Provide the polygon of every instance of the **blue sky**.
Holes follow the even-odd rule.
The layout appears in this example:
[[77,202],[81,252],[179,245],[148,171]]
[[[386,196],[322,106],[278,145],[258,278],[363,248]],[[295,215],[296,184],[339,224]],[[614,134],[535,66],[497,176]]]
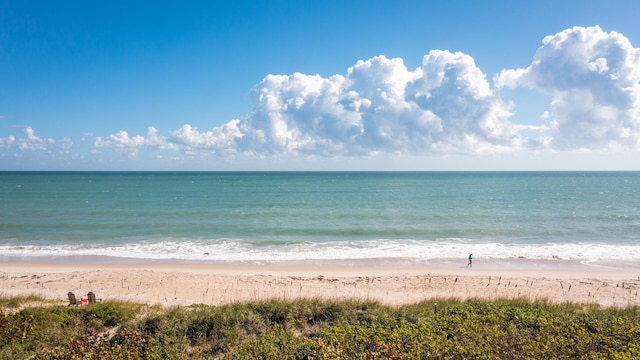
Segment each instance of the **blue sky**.
[[264,1],[123,1],[97,2],[75,1],[0,1],[0,170],[619,170],[640,170],[640,28],[637,24],[639,1],[376,1],[326,0]]

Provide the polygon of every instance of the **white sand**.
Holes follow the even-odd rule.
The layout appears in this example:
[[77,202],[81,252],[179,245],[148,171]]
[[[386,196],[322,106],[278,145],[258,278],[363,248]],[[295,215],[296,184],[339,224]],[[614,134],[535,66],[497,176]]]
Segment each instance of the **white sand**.
[[432,266],[420,266],[326,265],[247,265],[135,263],[119,264],[60,264],[36,262],[0,262],[0,296],[37,294],[67,304],[67,292],[72,291],[79,299],[91,291],[104,300],[116,299],[169,306],[199,303],[214,305],[274,298],[284,299],[307,298],[375,300],[392,305],[410,304],[433,298],[480,298],[484,299],[513,298],[546,299],[553,302],[574,302],[612,306],[640,305],[640,274],[634,268],[629,270],[575,265],[558,267],[552,264],[531,264],[524,266],[513,264],[477,264],[471,269],[445,262]]

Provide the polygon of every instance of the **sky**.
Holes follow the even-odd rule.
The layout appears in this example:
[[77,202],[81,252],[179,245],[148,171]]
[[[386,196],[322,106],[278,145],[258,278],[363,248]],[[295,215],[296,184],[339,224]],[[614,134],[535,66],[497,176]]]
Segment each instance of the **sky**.
[[361,0],[159,1],[0,1],[0,170],[133,170],[152,171],[301,170],[486,171],[505,170],[640,170],[640,50],[639,1],[544,0],[536,1],[460,0],[438,1]]

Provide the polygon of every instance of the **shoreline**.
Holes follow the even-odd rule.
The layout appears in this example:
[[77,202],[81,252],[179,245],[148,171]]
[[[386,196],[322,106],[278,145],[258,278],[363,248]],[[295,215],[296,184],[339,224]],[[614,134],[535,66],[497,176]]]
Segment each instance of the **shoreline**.
[[[425,268],[466,269],[467,258],[436,258],[426,259],[396,258],[324,259],[274,260],[233,260],[225,261],[219,260],[167,259],[141,258],[97,255],[25,256],[8,256],[0,254],[0,265],[23,264],[48,265],[107,266],[146,266],[165,265],[224,266],[279,266],[286,267],[305,266],[359,268],[365,267],[378,268]],[[519,258],[481,258],[475,257],[474,262],[475,268],[479,268],[498,271],[503,270],[550,270],[554,271],[577,270],[589,271],[598,269],[640,273],[640,261],[602,260],[582,260]]]
[[447,259],[427,264],[407,264],[376,259],[358,262],[332,262],[226,263],[129,261],[125,263],[90,263],[31,261],[0,261],[0,296],[14,296],[35,294],[67,304],[67,292],[73,292],[79,297],[85,297],[90,290],[103,300],[120,300],[167,306],[187,306],[193,304],[223,305],[231,303],[266,300],[274,298],[289,300],[300,298],[319,298],[329,300],[343,300],[350,299],[378,301],[390,305],[404,305],[437,298],[479,298],[487,300],[525,298],[531,300],[545,300],[557,303],[570,302],[620,307],[640,306],[640,271],[636,268],[627,269],[587,265],[579,262],[523,260],[485,262],[476,260],[472,269],[466,268],[464,261]]

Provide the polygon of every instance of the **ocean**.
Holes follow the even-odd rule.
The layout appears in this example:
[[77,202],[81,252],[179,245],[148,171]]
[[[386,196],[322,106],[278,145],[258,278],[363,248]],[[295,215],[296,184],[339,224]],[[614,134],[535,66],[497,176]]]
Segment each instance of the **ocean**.
[[345,263],[368,261],[375,263],[392,262],[423,265],[444,259],[464,259],[473,252],[475,261],[525,259],[549,261],[567,260],[588,264],[640,264],[640,172],[0,172],[0,261],[163,261],[229,263],[241,262],[268,263],[339,261]]

